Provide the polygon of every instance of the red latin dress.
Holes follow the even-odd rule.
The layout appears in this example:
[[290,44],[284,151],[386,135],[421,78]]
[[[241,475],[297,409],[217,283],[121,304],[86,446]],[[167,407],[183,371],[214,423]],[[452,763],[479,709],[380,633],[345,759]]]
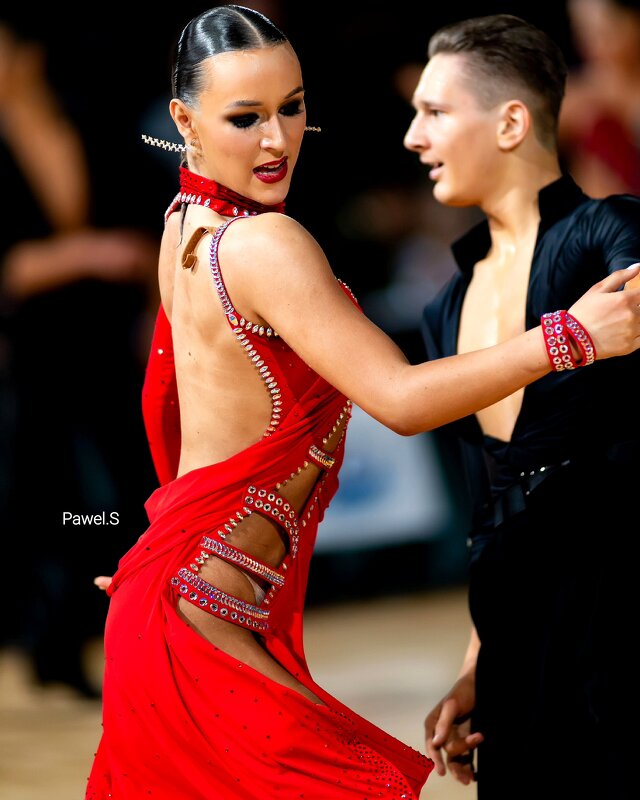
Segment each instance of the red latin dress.
[[[229,331],[253,362],[272,400],[272,421],[261,440],[223,462],[195,469],[176,478],[180,444],[180,421],[170,324],[161,307],[158,315],[143,391],[143,409],[149,443],[161,485],[145,503],[151,525],[122,559],[108,591],[111,597],[105,632],[105,667],[103,697],[103,734],[88,782],[86,800],[333,800],[416,799],[433,766],[430,760],[351,711],[313,681],[304,656],[302,618],[308,571],[318,524],[337,488],[345,438],[330,455],[323,450],[323,439],[349,416],[349,400],[309,368],[276,333],[238,316],[226,291],[217,256],[219,240],[233,218],[215,230],[209,246],[213,283],[229,323]],[[185,622],[175,610],[180,597],[220,618],[254,631],[272,657],[320,699],[323,706],[288,688],[214,646]],[[250,514],[260,514],[280,526],[290,543],[283,563],[276,570],[231,544],[233,529]],[[199,567],[214,556],[226,560],[269,585],[262,602],[248,603],[220,590],[199,576]],[[323,468],[305,507],[295,510],[278,490],[309,461]]]

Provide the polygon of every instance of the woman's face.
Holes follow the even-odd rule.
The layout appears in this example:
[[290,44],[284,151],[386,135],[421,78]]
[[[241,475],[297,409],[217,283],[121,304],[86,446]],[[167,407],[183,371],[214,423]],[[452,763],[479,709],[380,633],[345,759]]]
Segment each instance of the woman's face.
[[206,82],[196,109],[189,110],[192,133],[182,131],[189,146],[191,137],[197,139],[196,145],[188,150],[189,164],[196,172],[214,180],[247,197],[267,205],[282,202],[288,193],[292,172],[298,157],[306,121],[301,72],[297,57],[288,43],[272,47],[224,53],[211,57],[204,65]]

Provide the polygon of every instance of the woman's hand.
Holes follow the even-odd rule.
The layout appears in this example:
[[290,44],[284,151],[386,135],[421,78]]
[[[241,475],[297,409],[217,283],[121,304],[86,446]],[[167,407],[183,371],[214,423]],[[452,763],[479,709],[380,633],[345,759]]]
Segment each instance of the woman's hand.
[[626,282],[636,278],[640,273],[640,264],[635,264],[630,267],[614,272],[588,290],[568,311],[582,324],[592,338],[598,359],[628,354],[640,347],[640,288],[628,288],[623,292],[618,291]]
[[104,591],[109,587],[112,581],[112,577],[103,576],[99,576],[94,579],[94,584],[100,589]]

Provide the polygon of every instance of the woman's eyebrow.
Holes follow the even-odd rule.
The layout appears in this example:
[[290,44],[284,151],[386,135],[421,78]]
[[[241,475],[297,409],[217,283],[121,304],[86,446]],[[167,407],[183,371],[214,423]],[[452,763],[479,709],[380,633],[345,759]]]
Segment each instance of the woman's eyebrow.
[[[233,102],[225,107],[229,109],[239,107],[245,107],[258,106],[262,104],[261,101],[255,100],[239,100]],[[287,99],[301,92],[304,92],[304,88],[300,85],[287,94],[283,99]]]

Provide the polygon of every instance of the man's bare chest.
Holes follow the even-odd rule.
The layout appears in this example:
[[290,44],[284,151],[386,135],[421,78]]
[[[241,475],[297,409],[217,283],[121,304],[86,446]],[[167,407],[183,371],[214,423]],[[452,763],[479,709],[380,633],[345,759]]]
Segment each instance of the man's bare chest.
[[512,257],[492,260],[488,258],[476,264],[473,276],[465,294],[461,314],[458,339],[458,352],[467,352],[495,345],[524,332],[527,299],[533,251],[533,246],[517,248]]

